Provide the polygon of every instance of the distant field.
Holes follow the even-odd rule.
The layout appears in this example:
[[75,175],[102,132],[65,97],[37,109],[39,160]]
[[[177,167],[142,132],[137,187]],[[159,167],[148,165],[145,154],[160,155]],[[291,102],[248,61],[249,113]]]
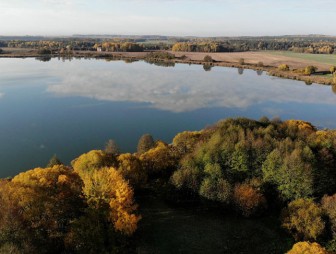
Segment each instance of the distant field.
[[172,45],[176,42],[168,40],[147,40],[149,41],[140,42],[140,44],[145,44],[143,45],[150,44],[165,44]]
[[331,55],[323,54],[315,54],[297,53],[289,51],[268,51],[269,54],[273,54],[274,55],[290,57],[300,59],[306,60],[313,61],[325,64],[336,65],[336,54]]

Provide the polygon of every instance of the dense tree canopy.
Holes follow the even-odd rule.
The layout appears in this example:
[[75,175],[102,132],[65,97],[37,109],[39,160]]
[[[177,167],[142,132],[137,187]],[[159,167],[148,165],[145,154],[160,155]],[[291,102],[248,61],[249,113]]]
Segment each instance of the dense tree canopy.
[[[11,179],[1,179],[0,184],[0,244],[3,250],[19,250],[25,253],[37,252],[37,247],[41,253],[57,252],[76,253],[107,253],[120,251],[121,242],[135,233],[139,225],[140,215],[137,211],[134,190],[139,192],[151,190],[161,194],[173,202],[187,201],[210,204],[226,211],[237,212],[245,217],[262,216],[268,213],[277,214],[282,210],[282,225],[296,240],[317,241],[332,250],[336,251],[336,201],[336,130],[319,130],[308,122],[296,120],[283,121],[264,117],[258,121],[243,118],[227,119],[200,131],[188,131],[177,134],[170,145],[161,141],[155,141],[148,133],[139,140],[138,153],[121,153],[115,149],[115,145],[112,141],[105,151],[93,150],[78,157],[71,162],[72,167],[64,166],[54,157],[47,168],[37,168],[20,174]],[[297,253],[301,250],[318,250],[317,244],[301,243],[294,246],[290,253]]]

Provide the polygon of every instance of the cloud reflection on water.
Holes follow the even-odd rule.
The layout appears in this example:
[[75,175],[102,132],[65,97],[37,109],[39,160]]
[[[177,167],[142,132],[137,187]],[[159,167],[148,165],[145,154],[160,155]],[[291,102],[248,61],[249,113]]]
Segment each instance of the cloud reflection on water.
[[59,96],[78,96],[110,101],[123,101],[143,103],[149,103],[148,107],[175,112],[183,112],[206,108],[222,107],[243,109],[256,104],[267,102],[284,103],[336,104],[335,95],[331,93],[330,88],[317,85],[305,86],[303,82],[275,78],[264,75],[259,77],[254,71],[245,70],[243,75],[238,75],[235,69],[216,67],[209,72],[205,72],[201,66],[194,66],[178,65],[174,68],[166,68],[150,65],[140,62],[126,65],[121,62],[113,62],[103,65],[71,64],[60,72],[54,73],[59,82],[48,86],[47,91]]

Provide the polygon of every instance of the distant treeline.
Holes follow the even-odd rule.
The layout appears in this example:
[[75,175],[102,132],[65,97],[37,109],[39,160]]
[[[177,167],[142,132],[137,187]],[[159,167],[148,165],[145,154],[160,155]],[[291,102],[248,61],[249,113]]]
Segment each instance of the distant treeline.
[[77,38],[73,37],[67,38],[48,38],[12,37],[0,37],[0,47],[29,48],[36,48],[34,49],[47,48],[53,50],[64,48],[70,48],[74,50],[96,50],[99,46],[105,51],[129,51],[160,50],[167,50],[191,52],[240,52],[262,50],[272,50],[291,51],[303,53],[324,54],[332,54],[336,53],[336,37],[318,36],[307,36],[297,37],[293,36],[273,37],[235,37],[231,38],[223,37],[214,38],[176,37],[131,37],[119,38],[105,38],[95,37],[89,38],[81,37]]
[[173,51],[196,52],[243,52],[247,51],[268,50],[272,50],[291,51],[303,53],[324,54],[334,54],[336,47],[336,42],[329,42],[293,41],[269,41],[247,40],[239,40],[235,41],[215,41],[201,42],[197,41],[193,42],[180,42],[173,45],[172,49]]

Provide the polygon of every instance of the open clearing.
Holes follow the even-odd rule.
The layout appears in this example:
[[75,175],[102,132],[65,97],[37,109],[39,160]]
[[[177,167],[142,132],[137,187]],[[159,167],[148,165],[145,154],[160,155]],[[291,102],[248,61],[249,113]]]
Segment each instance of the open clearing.
[[260,51],[258,52],[244,52],[222,53],[216,53],[182,52],[173,52],[176,56],[180,56],[184,55],[192,60],[196,60],[198,61],[203,60],[204,56],[209,55],[216,61],[222,61],[235,63],[239,62],[239,59],[243,58],[246,63],[252,64],[256,64],[261,61],[266,66],[272,66],[276,67],[283,63],[288,64],[292,68],[302,68],[308,65],[312,65],[316,66],[321,70],[329,70],[331,65],[336,65],[336,55],[325,55],[303,54],[290,52],[274,51]]
[[269,53],[274,55],[283,56],[299,59],[300,59],[317,62],[324,64],[336,65],[336,54],[329,55],[327,54],[315,54],[297,53],[289,51],[269,51]]

